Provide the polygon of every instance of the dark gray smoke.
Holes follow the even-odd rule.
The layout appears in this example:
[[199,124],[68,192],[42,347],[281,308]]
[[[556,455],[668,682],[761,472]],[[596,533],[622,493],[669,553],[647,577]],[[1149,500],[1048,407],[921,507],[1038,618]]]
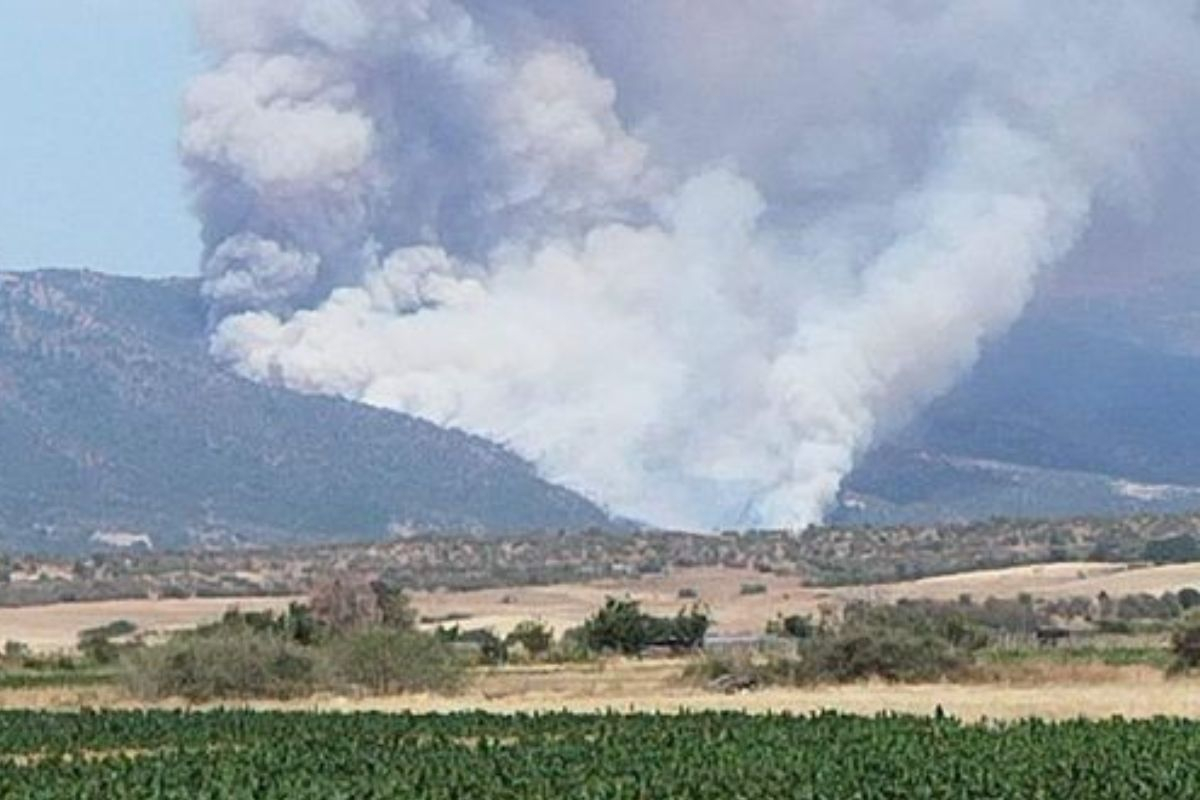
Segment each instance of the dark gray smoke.
[[630,515],[666,525],[804,525],[819,519],[860,452],[953,383],[973,363],[981,344],[1017,319],[1046,270],[1068,257],[1098,209],[1153,225],[1154,198],[1171,157],[1195,133],[1200,83],[1200,29],[1191,0],[961,0],[643,0],[639,2],[434,0],[203,0],[197,18],[215,65],[188,90],[182,151],[196,182],[206,244],[203,286],[219,319],[213,350],[248,376],[406,411],[504,441],[556,478]]

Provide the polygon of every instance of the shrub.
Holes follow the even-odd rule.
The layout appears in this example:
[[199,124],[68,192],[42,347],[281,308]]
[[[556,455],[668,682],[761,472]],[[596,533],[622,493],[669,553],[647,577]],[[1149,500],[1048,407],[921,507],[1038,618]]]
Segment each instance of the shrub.
[[740,588],[740,595],[759,595],[767,593],[767,585],[760,583],[743,583]]
[[506,638],[506,646],[520,645],[528,655],[534,658],[542,657],[549,651],[553,643],[553,630],[547,627],[543,622],[534,620],[527,620],[518,624]]
[[3,657],[7,660],[11,660],[20,659],[26,657],[30,654],[30,650],[27,644],[23,642],[15,640],[7,640],[4,642]]
[[[933,680],[956,676],[973,663],[975,651],[986,645],[989,632],[974,617],[988,614],[987,604],[953,602],[903,601],[895,605],[875,605],[864,602],[849,603],[844,609],[841,627],[833,627],[826,619],[816,626],[809,617],[797,615],[777,619],[767,630],[796,640],[794,655],[783,657],[777,655],[738,665],[737,677],[757,684],[778,683],[807,684],[826,682],[847,682],[873,678],[902,682]],[[709,673],[722,667],[720,659],[704,667]]]
[[137,625],[129,620],[120,619],[104,625],[84,630],[80,632],[79,637],[81,640],[95,637],[114,638],[128,635],[134,633],[137,629]]
[[1183,610],[1189,610],[1200,605],[1200,592],[1193,588],[1188,587],[1179,591],[1177,595],[1177,599]]
[[350,683],[378,694],[427,691],[445,691],[458,688],[464,679],[464,666],[447,645],[432,635],[384,627],[357,630],[336,641],[333,650],[338,675]]
[[946,639],[901,628],[850,626],[837,631],[821,630],[798,642],[794,655],[764,654],[753,655],[746,651],[708,655],[685,669],[685,678],[709,682],[728,676],[736,679],[733,685],[809,685],[823,683],[843,683],[878,678],[893,682],[916,682],[952,678],[964,673],[973,661],[971,653],[958,648]]
[[286,699],[310,694],[320,682],[322,672],[317,653],[278,635],[257,633],[248,629],[228,629],[206,635],[188,634],[178,635],[161,645],[133,652],[127,660],[126,678],[131,688],[139,695],[150,698],[179,697],[195,702],[223,699],[271,698]]
[[677,598],[682,599],[695,599],[699,597],[699,593],[696,589],[689,587],[679,588],[677,594]]
[[38,654],[28,652],[21,658],[20,665],[22,669],[40,672],[67,672],[74,671],[79,665],[76,659],[66,652],[62,652],[54,654]]
[[756,662],[748,651],[735,651],[727,653],[707,653],[701,658],[692,661],[685,668],[683,674],[684,679],[689,682],[698,682],[706,684],[729,675],[735,675],[751,677],[757,682],[766,682],[762,680],[770,669],[769,663]]
[[495,634],[491,629],[481,628],[463,630],[456,624],[452,627],[439,626],[433,634],[436,639],[444,644],[466,647],[476,656],[474,660],[482,665],[498,665],[506,662],[508,658],[508,648],[506,642]]
[[691,650],[702,647],[711,619],[707,611],[698,604],[694,604],[688,609],[681,609],[674,618],[649,617],[650,637],[651,644],[679,649]]
[[855,626],[833,633],[801,641],[794,678],[800,682],[834,681],[847,682],[877,677],[890,681],[903,682],[933,680],[951,675],[964,669],[970,662],[969,656],[944,638],[903,628],[885,627],[859,627]]
[[416,629],[416,613],[407,594],[400,588],[379,579],[371,583],[371,588],[375,595],[380,617],[381,624],[385,627],[403,631],[411,631]]
[[1116,616],[1123,620],[1150,619],[1166,620],[1176,618],[1181,612],[1182,608],[1175,596],[1168,593],[1160,597],[1145,593],[1121,596],[1116,604]]
[[1069,619],[1084,619],[1089,620],[1093,617],[1094,605],[1092,598],[1080,596],[1044,600],[1041,605],[1041,609],[1047,616]]
[[126,636],[136,631],[138,626],[127,620],[118,620],[107,624],[81,631],[79,635],[78,648],[85,658],[98,665],[108,665],[116,663],[124,649],[129,649],[130,645],[119,645],[113,642],[112,638]]
[[550,661],[557,663],[579,663],[592,660],[596,653],[588,648],[582,626],[577,626],[564,631],[559,640],[552,648],[547,657]]
[[1174,662],[1171,668],[1171,672],[1180,672],[1193,669],[1200,665],[1200,619],[1193,618],[1182,624],[1172,633],[1171,644],[1171,650],[1174,657]]
[[1026,605],[1009,601],[994,601],[990,597],[983,605],[966,606],[956,603],[904,600],[894,605],[873,605],[863,602],[847,604],[843,614],[847,628],[860,628],[904,630],[917,635],[942,639],[961,650],[974,651],[988,645],[990,629],[1007,630],[1012,628],[1034,630],[1036,619],[1028,609],[1020,612]]
[[121,647],[111,641],[107,636],[97,635],[81,636],[78,648],[85,657],[94,663],[100,665],[108,665],[116,663],[119,659],[121,652]]
[[243,612],[235,607],[227,610],[219,622],[198,628],[197,632],[203,636],[230,630],[239,631],[249,631],[261,634],[274,634],[304,646],[319,644],[326,636],[328,631],[325,625],[317,619],[308,606],[292,601],[286,611],[278,615],[270,610],[254,612]]
[[815,633],[815,627],[810,615],[789,615],[769,622],[767,626],[767,633],[796,639],[807,639]]

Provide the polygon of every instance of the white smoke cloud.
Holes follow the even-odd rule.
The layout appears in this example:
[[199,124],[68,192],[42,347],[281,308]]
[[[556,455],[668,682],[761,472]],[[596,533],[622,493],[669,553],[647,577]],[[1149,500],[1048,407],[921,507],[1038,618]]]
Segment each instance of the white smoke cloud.
[[201,30],[217,61],[188,93],[182,152],[195,177],[207,246],[205,288],[219,316],[212,350],[248,376],[404,411],[495,438],[536,462],[543,472],[632,516],[668,526],[803,525],[820,519],[858,455],[948,387],[972,364],[982,343],[1017,319],[1046,269],[1066,259],[1098,206],[1145,211],[1165,154],[1191,128],[1200,82],[1200,32],[1192,2],[853,0],[736,4],[671,0],[641,3],[328,0],[207,0],[199,5]]

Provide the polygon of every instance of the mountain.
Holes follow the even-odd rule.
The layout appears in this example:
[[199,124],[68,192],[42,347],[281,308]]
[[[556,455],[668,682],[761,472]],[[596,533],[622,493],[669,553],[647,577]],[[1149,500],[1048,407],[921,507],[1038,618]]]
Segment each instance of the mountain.
[[[206,312],[195,281],[116,278],[87,272],[0,273],[0,548],[68,552],[148,537],[155,547],[376,538],[406,531],[529,531],[621,526],[584,498],[540,480],[530,465],[494,444],[406,416],[329,398],[307,396],[243,380],[212,362],[206,351]],[[1145,335],[1146,325],[1107,325],[1103,316],[1036,311],[986,350],[970,376],[911,424],[867,455],[846,482],[833,522],[886,523],[1200,509],[1200,359]]]
[[1100,327],[1098,317],[1064,316],[1036,312],[987,349],[970,376],[887,444],[870,453],[846,483],[838,520],[881,522],[969,519],[991,516],[1030,516],[1175,511],[1200,508],[1200,359],[1149,345],[1140,329]]
[[375,538],[402,531],[494,531],[580,528],[613,524],[605,512],[580,496],[539,479],[530,465],[494,444],[409,417],[329,398],[306,396],[242,380],[211,361],[205,347],[205,311],[195,282],[187,280],[140,280],[73,271],[0,273],[0,545],[7,549],[71,551],[100,542],[149,540],[157,547],[205,543],[303,541]]

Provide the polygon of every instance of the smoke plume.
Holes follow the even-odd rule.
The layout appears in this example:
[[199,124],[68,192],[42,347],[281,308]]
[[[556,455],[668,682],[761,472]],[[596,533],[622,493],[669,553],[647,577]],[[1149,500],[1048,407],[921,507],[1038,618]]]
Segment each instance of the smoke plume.
[[204,230],[203,286],[214,314],[213,352],[249,377],[401,410],[502,441],[559,480],[627,515],[665,526],[803,526],[821,518],[859,454],[953,384],[974,362],[981,345],[1016,320],[1048,269],[1068,258],[1098,208],[1150,221],[1156,186],[1183,137],[1193,134],[1200,83],[1200,29],[1193,0],[756,0],[647,0],[620,4],[595,0],[202,0],[196,16],[213,65],[187,91],[182,145]]

